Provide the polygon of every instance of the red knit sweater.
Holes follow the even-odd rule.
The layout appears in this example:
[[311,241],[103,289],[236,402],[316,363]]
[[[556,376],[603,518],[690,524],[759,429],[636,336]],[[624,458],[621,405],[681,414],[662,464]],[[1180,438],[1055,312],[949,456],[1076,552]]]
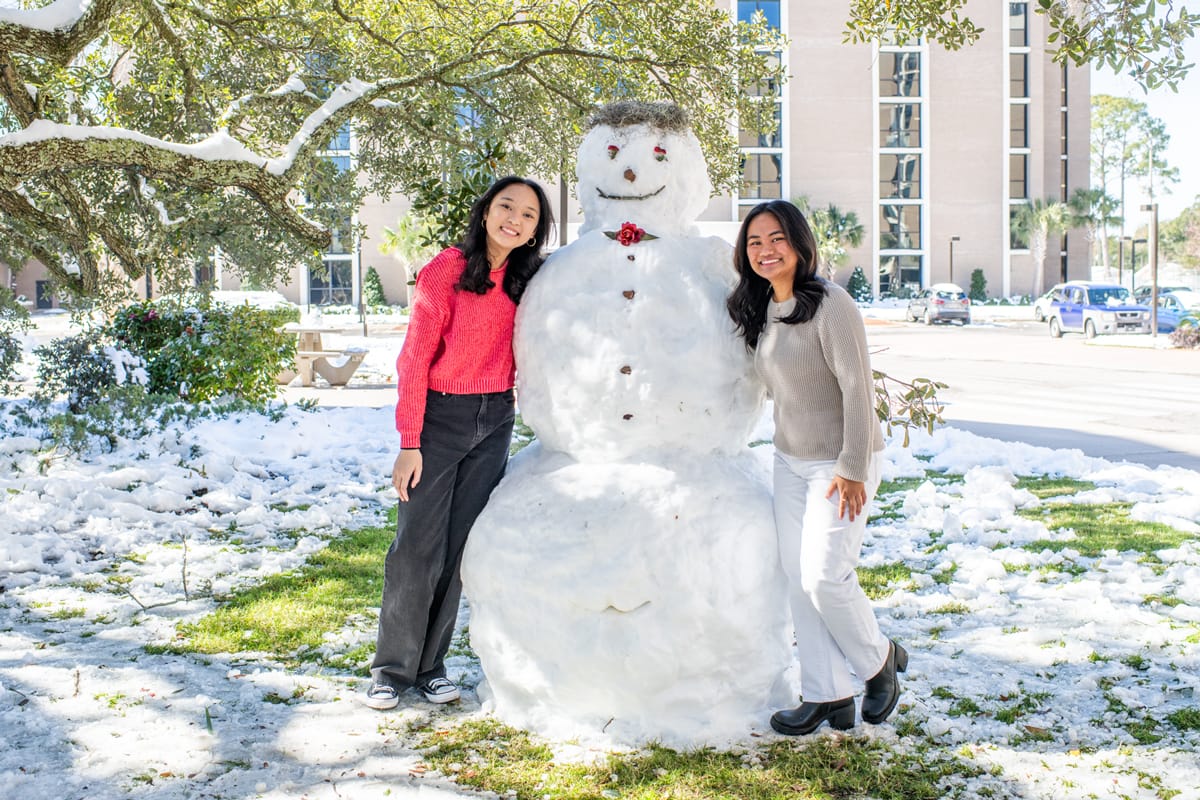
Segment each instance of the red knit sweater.
[[466,265],[465,255],[457,248],[451,247],[436,255],[418,274],[407,334],[397,361],[398,397],[395,415],[402,448],[419,448],[428,390],[457,394],[504,392],[514,386],[515,372],[512,342],[516,306],[502,289],[505,267],[491,271],[489,277],[496,284],[483,295],[453,289]]

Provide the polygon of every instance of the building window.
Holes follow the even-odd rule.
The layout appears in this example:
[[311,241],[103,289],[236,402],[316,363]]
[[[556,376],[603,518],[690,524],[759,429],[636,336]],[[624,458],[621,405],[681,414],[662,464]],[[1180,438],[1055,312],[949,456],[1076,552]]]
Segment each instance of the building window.
[[880,52],[879,57],[879,93],[880,97],[916,97],[920,95],[920,52]]
[[[771,102],[775,125],[773,132],[763,133],[756,130],[739,129],[738,141],[742,151],[742,185],[735,202],[735,210],[740,220],[758,202],[768,199],[781,199],[785,196],[783,171],[784,157],[784,98],[779,81],[767,80],[745,88],[746,94],[752,97],[764,98],[762,102]],[[781,0],[740,0],[736,5],[737,19],[746,23],[761,14],[768,26],[777,30],[783,27]],[[758,53],[772,66],[779,68],[783,66],[783,52],[777,50]]]
[[774,131],[770,133],[761,133],[757,131],[743,129],[739,131],[739,143],[740,147],[764,148],[780,148],[782,144],[782,110],[780,104],[776,103],[774,111],[775,125]]
[[737,7],[737,16],[740,21],[750,22],[757,11],[761,12],[768,26],[777,30],[780,28],[780,14],[781,0],[738,0]]
[[1027,79],[1028,53],[1010,53],[1010,98],[1028,98],[1028,83]]
[[881,256],[879,268],[880,286],[881,293],[890,293],[897,296],[907,296],[921,287],[922,257],[918,255],[893,254]]
[[1028,105],[1023,103],[1015,103],[1010,106],[1010,147],[1017,148],[1028,148]]
[[782,156],[778,154],[758,153],[745,153],[743,157],[743,176],[741,197],[753,199],[780,199],[782,195]]
[[921,206],[917,204],[885,204],[880,206],[880,250],[899,249],[921,249]]
[[921,158],[919,153],[881,153],[880,158],[880,198],[921,198],[920,176],[921,172],[920,166]]
[[1016,203],[1009,206],[1010,249],[1016,251],[1027,251],[1030,245],[1027,237],[1020,232],[1017,222],[1017,216],[1028,203]]
[[882,103],[879,110],[880,148],[921,147],[921,118],[920,105],[915,103]]
[[311,269],[309,277],[310,285],[310,304],[319,305],[349,305],[353,303],[353,276],[352,259],[351,255],[337,256],[326,255],[323,259],[323,267]]
[[1010,199],[1023,199],[1028,198],[1027,164],[1029,155],[1021,153],[1011,153],[1009,157],[1010,163],[1009,185],[1010,189],[1009,194]]
[[1028,6],[1026,2],[1010,2],[1009,7],[1009,19],[1010,47],[1028,47]]

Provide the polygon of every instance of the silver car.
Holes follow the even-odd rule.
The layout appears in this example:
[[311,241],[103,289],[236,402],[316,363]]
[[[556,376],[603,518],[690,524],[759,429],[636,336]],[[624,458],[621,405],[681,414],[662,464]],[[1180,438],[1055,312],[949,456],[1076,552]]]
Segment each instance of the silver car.
[[936,322],[957,321],[964,325],[970,324],[970,300],[961,287],[950,283],[938,283],[920,291],[909,300],[906,316],[911,322],[920,320],[930,326]]

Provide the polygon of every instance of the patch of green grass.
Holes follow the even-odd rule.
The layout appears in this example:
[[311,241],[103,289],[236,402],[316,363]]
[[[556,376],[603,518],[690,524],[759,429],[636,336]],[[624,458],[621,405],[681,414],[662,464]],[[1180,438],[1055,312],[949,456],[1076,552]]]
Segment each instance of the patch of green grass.
[[943,625],[935,625],[930,628],[928,634],[931,639],[935,640],[939,640],[941,635],[947,627]]
[[1001,702],[1010,704],[997,710],[994,715],[997,720],[1008,724],[1013,724],[1019,719],[1041,708],[1042,704],[1052,696],[1049,692],[1028,692],[1021,690],[1015,695],[1003,695],[998,698]]
[[1002,629],[1002,633],[1007,634],[1014,634],[1018,633],[1023,632],[1028,629],[1017,626],[1013,625],[1014,626],[1008,626]]
[[1200,709],[1192,708],[1184,708],[1167,715],[1166,719],[1173,725],[1180,730],[1200,730]]
[[[297,649],[319,647],[325,632],[340,630],[349,618],[379,603],[382,590],[384,556],[394,537],[395,509],[390,512],[390,525],[348,531],[317,553],[299,570],[270,576],[261,583],[236,591],[225,599],[215,611],[195,622],[178,626],[179,641],[146,648],[148,652],[191,653],[232,653],[250,650],[265,652],[285,662],[292,662]],[[316,658],[302,655],[299,660]]]
[[82,608],[60,608],[47,615],[48,619],[61,620],[80,618],[86,615],[86,610]]
[[265,694],[263,700],[268,703],[275,704],[291,704],[293,701],[301,699],[308,691],[307,687],[297,686],[289,696],[284,696],[272,691]]
[[931,694],[934,698],[950,700],[957,699],[957,696],[948,687],[938,686],[932,689]]
[[1057,564],[1044,564],[1037,567],[1037,572],[1043,576],[1068,575],[1074,577],[1078,577],[1088,573],[1089,569],[1085,566],[1073,561],[1065,559]]
[[983,713],[981,708],[975,701],[970,698],[962,698],[952,705],[948,711],[949,715],[953,717],[964,716],[977,716]]
[[517,798],[565,797],[580,800],[671,798],[675,800],[782,800],[872,797],[881,800],[917,800],[947,797],[947,786],[961,786],[965,779],[983,774],[979,768],[965,760],[914,748],[898,753],[882,742],[848,737],[822,737],[809,741],[782,741],[744,754],[703,749],[683,753],[654,745],[634,754],[611,754],[606,762],[592,765],[555,763],[550,748],[522,731],[504,727],[492,719],[466,721],[453,727],[424,731],[419,744],[429,765],[447,773],[453,764],[462,765],[456,774],[457,783],[501,794],[515,791]]
[[897,588],[911,589],[915,587],[912,581],[912,571],[910,567],[902,562],[894,562],[871,567],[857,567],[857,573],[859,582],[867,596],[871,599],[875,600],[888,596]]
[[933,579],[936,584],[947,585],[952,582],[959,567],[957,563],[952,563],[949,567],[934,575]]
[[893,480],[883,480],[877,489],[875,497],[880,497],[897,493],[906,493],[916,489],[928,479],[925,475],[920,477],[904,477]]
[[1151,665],[1150,661],[1140,654],[1135,653],[1121,659],[1121,663],[1139,671],[1144,671],[1149,669]]
[[1143,599],[1143,604],[1147,605],[1151,605],[1156,603],[1170,607],[1174,607],[1180,605],[1183,601],[1178,597],[1171,595],[1152,594],[1146,595]]
[[1156,732],[1160,723],[1149,716],[1138,719],[1132,720],[1124,725],[1124,729],[1137,741],[1141,744],[1148,745],[1159,742],[1164,737]]
[[470,658],[477,658],[470,643],[470,633],[469,624],[463,627],[454,637],[448,650],[448,656],[464,656]]
[[958,601],[954,601],[942,605],[930,610],[929,614],[965,614],[970,612],[970,607],[966,604]]
[[1049,530],[1072,529],[1076,537],[1069,541],[1038,540],[1023,546],[1032,553],[1048,549],[1056,553],[1068,547],[1087,557],[1097,557],[1107,550],[1122,552],[1135,551],[1149,556],[1158,550],[1177,547],[1194,536],[1161,523],[1133,520],[1129,514],[1132,503],[1078,504],[1055,503],[1034,508],[1016,512],[1027,518],[1041,521]]
[[1065,477],[1043,476],[1023,476],[1018,478],[1015,488],[1028,490],[1040,499],[1059,496],[1073,495],[1083,491],[1089,491],[1098,488],[1095,483],[1088,481],[1083,481]]

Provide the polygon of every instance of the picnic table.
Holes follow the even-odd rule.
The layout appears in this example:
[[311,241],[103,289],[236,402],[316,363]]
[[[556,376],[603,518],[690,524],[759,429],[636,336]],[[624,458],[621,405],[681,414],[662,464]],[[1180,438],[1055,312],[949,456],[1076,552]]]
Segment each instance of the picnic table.
[[298,375],[302,386],[313,386],[315,375],[320,375],[332,386],[344,386],[364,360],[367,351],[362,348],[327,349],[322,342],[322,334],[346,333],[355,329],[299,323],[289,323],[283,326],[284,331],[295,333],[297,337],[297,345],[294,370],[285,370],[278,378],[280,383],[289,383]]

